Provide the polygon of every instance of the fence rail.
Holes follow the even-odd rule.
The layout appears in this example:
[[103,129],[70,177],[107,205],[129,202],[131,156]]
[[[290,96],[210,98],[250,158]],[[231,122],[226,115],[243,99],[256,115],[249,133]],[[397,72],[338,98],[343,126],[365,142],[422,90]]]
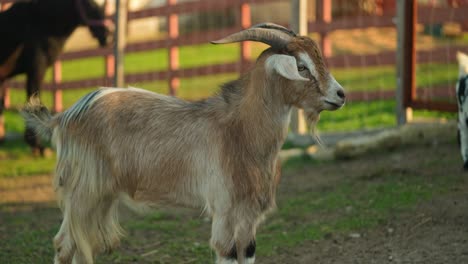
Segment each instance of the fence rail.
[[[158,49],[168,49],[169,55],[168,69],[163,71],[156,71],[125,74],[125,80],[129,82],[139,82],[168,80],[171,93],[175,94],[179,85],[178,79],[182,77],[193,77],[224,73],[234,73],[239,72],[252,62],[249,43],[240,43],[239,61],[184,69],[179,69],[178,56],[178,50],[179,46],[195,45],[208,42],[251,26],[251,16],[250,5],[279,2],[282,0],[235,0],[225,1],[211,0],[177,3],[173,0],[168,0],[166,5],[132,12],[128,12],[128,20],[132,20],[158,16],[170,18],[167,24],[168,37],[165,39],[128,44],[125,49],[125,53],[140,52]],[[394,27],[395,10],[384,10],[383,15],[362,16],[332,19],[331,14],[331,0],[317,0],[317,20],[308,22],[309,31],[319,33],[321,39],[320,44],[328,65],[335,68],[350,67],[367,67],[396,64],[396,51],[387,51],[376,54],[364,55],[333,55],[331,51],[330,33],[336,30],[362,29],[372,27]],[[61,91],[65,89],[75,89],[113,84],[112,79],[115,72],[113,65],[113,48],[96,48],[96,49],[68,52],[61,55],[55,65],[53,71],[54,77],[52,81],[43,85],[42,89],[54,91],[54,111],[61,111]],[[179,35],[177,15],[197,12],[201,12],[230,9],[235,8],[239,9],[238,25],[229,28]],[[71,81],[62,81],[61,72],[61,62],[71,60],[97,56],[106,57],[105,76]],[[462,22],[467,20],[465,8],[418,7],[420,21],[424,23],[440,23],[449,21]],[[438,48],[428,51],[418,51],[417,56],[419,62],[446,62],[447,58],[454,59],[457,50],[468,52],[468,46],[454,46],[449,49],[445,48]],[[392,98],[394,92],[363,92],[358,91],[350,93],[350,100],[359,100],[381,98]],[[12,81],[8,85],[12,88],[18,89],[24,86],[24,82]],[[3,3],[12,3],[12,0],[0,0],[3,8]],[[7,108],[9,100],[5,101]],[[430,17],[422,14],[431,14]]]

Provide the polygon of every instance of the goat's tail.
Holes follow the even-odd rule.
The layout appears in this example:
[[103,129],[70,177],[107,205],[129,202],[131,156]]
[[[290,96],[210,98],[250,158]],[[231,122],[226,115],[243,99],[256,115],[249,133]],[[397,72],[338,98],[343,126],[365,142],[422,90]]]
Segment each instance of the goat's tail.
[[21,114],[25,120],[27,126],[33,128],[39,136],[48,141],[51,139],[54,125],[51,121],[52,120],[52,116],[49,110],[45,106],[41,104],[39,99],[37,96],[33,96],[21,111]]

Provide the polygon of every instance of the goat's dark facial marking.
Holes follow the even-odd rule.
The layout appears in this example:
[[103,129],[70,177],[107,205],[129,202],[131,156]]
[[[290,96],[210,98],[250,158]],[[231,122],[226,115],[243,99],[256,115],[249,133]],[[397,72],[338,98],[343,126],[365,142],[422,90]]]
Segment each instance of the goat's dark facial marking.
[[[295,57],[298,62],[298,66],[307,67],[305,62],[301,59],[301,54],[307,54],[311,59],[313,64],[314,70],[317,74],[317,76],[313,76],[320,82],[322,88],[328,80],[328,72],[325,66],[322,55],[315,41],[309,38],[305,37],[297,37],[292,41],[288,44],[287,49],[288,54]],[[311,69],[308,69],[310,74]]]

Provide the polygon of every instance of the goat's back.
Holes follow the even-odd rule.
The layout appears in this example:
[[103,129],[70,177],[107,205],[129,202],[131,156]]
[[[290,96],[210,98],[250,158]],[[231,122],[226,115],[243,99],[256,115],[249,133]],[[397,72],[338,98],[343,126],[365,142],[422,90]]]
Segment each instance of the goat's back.
[[[149,201],[171,200],[180,203],[187,203],[195,205],[204,205],[212,198],[199,196],[203,193],[213,193],[227,183],[219,176],[223,173],[220,163],[219,136],[210,117],[202,112],[207,110],[199,104],[188,103],[179,99],[133,88],[125,89],[110,88],[98,90],[85,96],[72,107],[57,117],[58,128],[55,139],[60,147],[59,155],[59,167],[65,167],[61,163],[70,164],[66,166],[86,166],[95,171],[83,174],[107,174],[94,176],[103,178],[98,184],[107,184],[111,189],[124,191],[140,200]],[[92,159],[87,159],[88,164],[82,164],[83,154],[98,159],[93,163]],[[212,192],[205,192],[202,188],[214,189]]]

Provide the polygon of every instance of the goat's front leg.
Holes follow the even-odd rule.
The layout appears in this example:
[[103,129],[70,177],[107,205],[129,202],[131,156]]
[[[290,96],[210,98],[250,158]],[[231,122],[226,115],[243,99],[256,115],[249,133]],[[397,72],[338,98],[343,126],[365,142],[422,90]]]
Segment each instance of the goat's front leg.
[[256,219],[251,219],[245,218],[239,221],[236,227],[236,236],[235,238],[236,242],[236,246],[237,252],[242,252],[242,255],[237,255],[237,260],[239,264],[243,264],[244,263],[249,264],[253,264],[255,261],[255,256],[256,244],[255,237],[257,221]]
[[[255,235],[255,230],[256,226],[255,221],[235,220],[225,216],[224,217],[215,215],[213,218],[211,244],[217,255],[217,264],[253,264],[255,261],[255,252],[256,248]],[[237,254],[242,251],[241,255]]]
[[234,226],[231,222],[231,219],[225,215],[220,215],[216,214],[213,216],[212,227],[212,234],[210,243],[212,247],[217,253],[217,257],[216,264],[232,264],[236,263],[237,256],[235,243],[234,236]]

